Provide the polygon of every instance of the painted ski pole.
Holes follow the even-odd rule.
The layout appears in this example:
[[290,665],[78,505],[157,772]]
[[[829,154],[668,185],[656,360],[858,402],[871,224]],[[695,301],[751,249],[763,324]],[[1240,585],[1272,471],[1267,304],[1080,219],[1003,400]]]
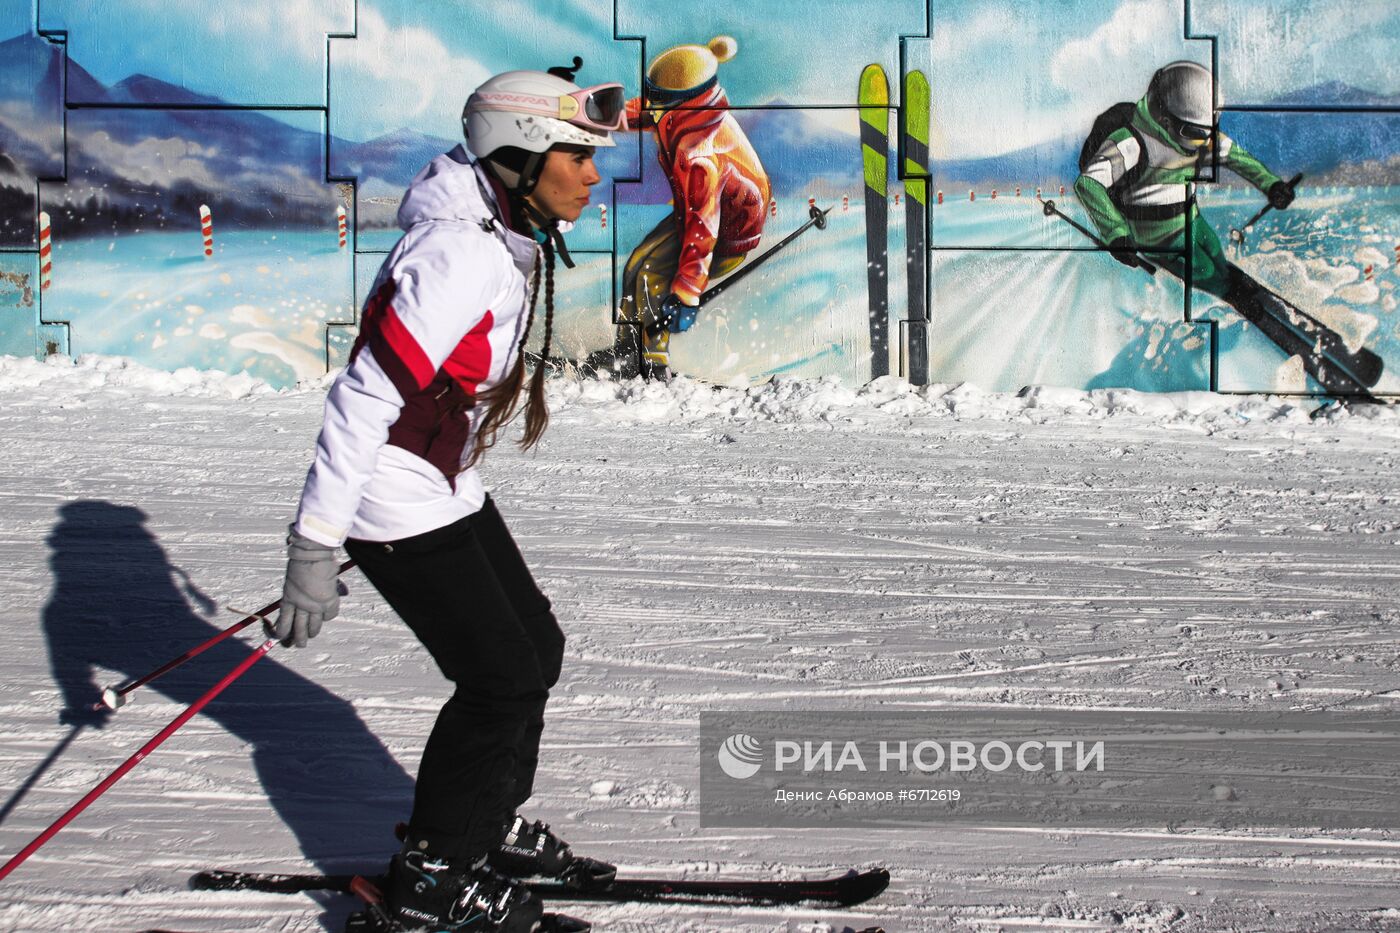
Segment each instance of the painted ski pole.
[[268,639],[251,653],[204,694],[178,715],[164,728],[53,823],[0,868],[0,881],[6,877],[53,837],[181,727],[278,644],[275,639]]
[[[1229,233],[1230,239],[1239,245],[1243,246],[1248,231],[1273,208],[1272,203],[1268,203],[1238,229],[1231,229]],[[1298,173],[1286,183],[1291,192],[1301,181],[1304,173]]]
[[819,229],[826,229],[826,218],[833,208],[823,210],[814,206],[809,208],[810,219],[756,259],[742,267],[717,284],[709,288],[701,296],[696,307],[701,307],[746,276],[768,259],[813,226]]
[[[106,687],[102,692],[101,700],[93,705],[94,710],[108,709],[116,710],[128,703],[127,696],[139,688],[153,681],[280,608],[282,599],[278,599],[179,656],[172,659],[149,673],[118,687]],[[347,560],[339,568],[338,575],[356,566],[354,560]]]
[[[1054,200],[1047,200],[1042,198],[1043,209],[1045,216],[1055,216],[1065,221],[1101,248],[1108,250],[1108,246],[1093,233],[1085,227],[1058,209]],[[1148,261],[1139,254],[1137,260],[1139,265],[1152,276],[1158,271],[1156,266]]]

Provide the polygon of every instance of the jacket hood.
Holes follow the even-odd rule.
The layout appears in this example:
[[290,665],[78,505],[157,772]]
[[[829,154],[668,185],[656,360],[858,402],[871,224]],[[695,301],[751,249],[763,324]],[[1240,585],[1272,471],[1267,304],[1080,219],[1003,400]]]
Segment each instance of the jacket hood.
[[397,215],[399,226],[406,231],[416,223],[444,220],[476,222],[489,221],[499,213],[486,199],[494,197],[474,158],[460,144],[450,151],[433,159],[411,182],[402,200]]

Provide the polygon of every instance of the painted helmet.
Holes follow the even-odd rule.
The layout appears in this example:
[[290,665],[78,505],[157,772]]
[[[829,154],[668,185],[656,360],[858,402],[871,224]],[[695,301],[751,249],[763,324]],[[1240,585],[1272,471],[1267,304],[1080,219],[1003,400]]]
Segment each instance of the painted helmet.
[[1212,73],[1205,67],[1192,61],[1177,61],[1164,66],[1153,75],[1147,93],[1148,108],[1154,120],[1166,130],[1173,143],[1188,151],[1197,150],[1209,140],[1214,122],[1215,91]]
[[659,54],[652,62],[645,77],[646,96],[648,104],[663,108],[695,97],[708,91],[716,85],[718,80],[718,65],[733,58],[738,48],[737,40],[728,36],[717,36],[704,45],[684,45],[673,47]]
[[576,56],[574,69],[553,69],[549,72],[520,70],[502,73],[487,80],[468,97],[461,119],[468,150],[486,165],[508,189],[526,195],[535,187],[545,152],[557,145],[614,147],[610,133],[627,129],[623,86],[614,82],[582,89],[569,78],[583,63]]

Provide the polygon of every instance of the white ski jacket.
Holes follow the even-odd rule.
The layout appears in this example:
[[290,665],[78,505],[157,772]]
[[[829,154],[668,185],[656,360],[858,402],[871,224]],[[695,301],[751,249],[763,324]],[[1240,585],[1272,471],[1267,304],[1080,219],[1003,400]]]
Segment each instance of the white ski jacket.
[[410,184],[397,215],[405,232],[380,269],[361,316],[360,331],[347,366],[330,388],[314,460],[305,482],[295,524],[300,535],[329,546],[339,546],[347,537],[375,541],[397,540],[450,524],[480,509],[487,493],[475,469],[462,469],[478,415],[473,409],[477,393],[499,383],[515,362],[526,317],[528,283],[539,249],[535,240],[510,230],[504,197],[462,145],[432,161]]

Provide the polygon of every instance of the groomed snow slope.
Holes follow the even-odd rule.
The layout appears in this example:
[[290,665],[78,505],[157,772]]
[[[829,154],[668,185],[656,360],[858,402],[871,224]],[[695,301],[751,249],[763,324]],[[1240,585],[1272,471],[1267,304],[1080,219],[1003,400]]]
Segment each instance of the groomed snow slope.
[[[1014,397],[940,385],[917,391],[890,379],[856,391],[834,382],[782,382],[743,392],[681,381],[668,387],[559,379],[552,386],[555,422],[534,454],[503,445],[488,457],[484,475],[570,637],[563,679],[552,702],[533,814],[551,821],[580,850],[641,873],[796,875],[883,863],[895,876],[889,892],[856,910],[558,905],[593,919],[600,931],[1029,929],[1380,929],[1400,925],[1400,838],[1393,833],[982,830],[912,825],[905,831],[703,831],[697,826],[697,713],[716,708],[926,709],[986,705],[1221,709],[1396,708],[1400,569],[1400,418],[1389,408],[1307,417],[1315,402],[1266,398],[1031,390]],[[141,673],[278,595],[284,526],[293,510],[319,422],[323,385],[280,393],[242,377],[146,371],[117,359],[85,358],[76,363],[0,360],[0,547],[4,650],[0,657],[0,854],[11,855],[249,650],[226,644],[183,668],[106,722],[59,712],[93,700],[96,688]],[[406,813],[417,754],[445,688],[430,660],[362,578],[352,572],[342,614],[307,651],[277,650],[0,886],[0,931],[339,931],[346,899],[186,891],[188,873],[211,865],[282,870],[365,867],[388,856],[393,821]]]

